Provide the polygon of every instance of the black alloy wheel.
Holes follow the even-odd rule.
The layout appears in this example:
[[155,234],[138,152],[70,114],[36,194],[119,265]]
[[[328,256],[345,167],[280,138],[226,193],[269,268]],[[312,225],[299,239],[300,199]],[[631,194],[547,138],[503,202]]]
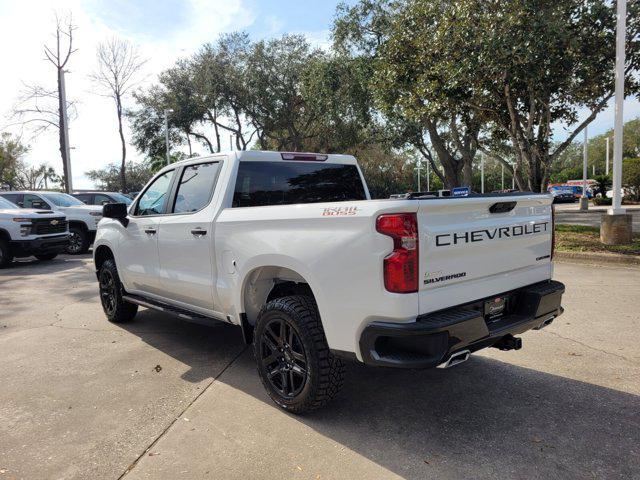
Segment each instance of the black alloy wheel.
[[283,398],[294,398],[302,391],[307,381],[308,373],[308,362],[302,341],[292,325],[288,323],[282,318],[274,318],[268,322],[260,339],[260,360],[265,371],[270,384]]
[[108,317],[114,316],[117,305],[117,292],[115,280],[111,271],[107,269],[102,269],[100,272],[99,285],[101,302],[104,310]]

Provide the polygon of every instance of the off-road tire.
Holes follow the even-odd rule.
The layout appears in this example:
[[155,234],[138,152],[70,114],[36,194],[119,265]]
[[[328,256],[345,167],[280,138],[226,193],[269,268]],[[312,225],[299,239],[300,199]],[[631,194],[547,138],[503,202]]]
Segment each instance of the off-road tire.
[[[332,355],[328,347],[316,303],[311,296],[295,295],[273,299],[260,310],[254,334],[254,350],[259,376],[268,394],[275,403],[285,410],[297,414],[323,407],[333,399],[341,389],[344,379],[344,365],[341,359]],[[268,328],[279,323],[291,326],[298,338],[292,342],[300,351],[300,343],[304,350],[306,376],[303,385],[298,393],[285,397],[269,377],[269,372],[279,371],[273,377],[283,374],[278,365],[286,367],[285,358],[281,357],[283,363],[267,363],[274,353],[269,345],[265,343]],[[298,361],[291,356],[287,356],[291,361],[290,365],[296,366]],[[274,345],[273,334],[269,339],[270,345]]]
[[127,302],[122,297],[123,289],[120,281],[115,263],[113,259],[107,259],[101,266],[98,275],[99,282],[100,298],[103,309],[108,320],[113,323],[124,323],[133,320],[138,310],[138,305]]
[[66,250],[68,254],[72,255],[85,254],[89,249],[90,245],[90,241],[88,233],[84,228],[75,225],[69,227],[70,237],[70,242]]
[[48,261],[52,260],[57,257],[58,254],[56,253],[52,253],[48,254],[44,254],[34,255],[38,260],[44,261]]
[[12,263],[14,258],[8,243],[5,239],[0,239],[0,269],[9,267]]

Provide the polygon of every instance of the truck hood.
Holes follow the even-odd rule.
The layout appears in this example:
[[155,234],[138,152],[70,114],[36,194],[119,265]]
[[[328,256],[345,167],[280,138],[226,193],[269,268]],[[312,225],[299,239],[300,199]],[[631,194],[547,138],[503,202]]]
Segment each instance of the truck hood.
[[57,218],[61,215],[50,210],[26,209],[19,208],[21,209],[0,209],[0,215],[7,216],[17,217],[34,218]]
[[63,212],[74,213],[82,215],[83,214],[87,214],[90,212],[98,212],[102,215],[102,206],[92,205],[79,205],[81,206],[62,207],[58,207],[59,210]]

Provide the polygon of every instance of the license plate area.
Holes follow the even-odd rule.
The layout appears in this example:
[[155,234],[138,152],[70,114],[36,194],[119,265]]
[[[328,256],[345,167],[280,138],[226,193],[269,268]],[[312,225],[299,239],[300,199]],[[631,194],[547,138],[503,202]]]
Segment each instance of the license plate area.
[[484,309],[483,313],[486,321],[489,322],[495,321],[499,319],[506,313],[508,302],[508,296],[499,296],[491,298],[484,301]]

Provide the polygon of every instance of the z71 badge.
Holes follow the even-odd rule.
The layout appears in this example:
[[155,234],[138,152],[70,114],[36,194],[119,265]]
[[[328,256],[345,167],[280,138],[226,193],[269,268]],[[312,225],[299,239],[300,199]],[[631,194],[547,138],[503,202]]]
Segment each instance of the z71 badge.
[[348,207],[332,207],[324,208],[323,211],[322,216],[348,216],[357,215],[358,207],[354,206],[350,206]]

